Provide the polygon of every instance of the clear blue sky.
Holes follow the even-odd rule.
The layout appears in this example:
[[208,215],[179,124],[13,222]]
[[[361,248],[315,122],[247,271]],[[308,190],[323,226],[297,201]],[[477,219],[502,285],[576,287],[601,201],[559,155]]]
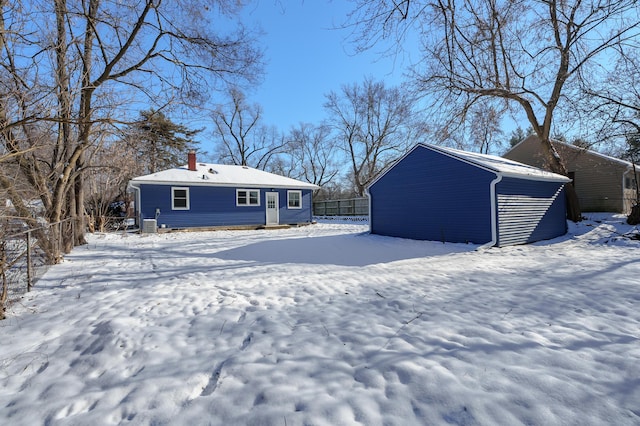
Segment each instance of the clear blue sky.
[[266,50],[266,74],[262,85],[253,92],[248,93],[248,100],[262,105],[264,112],[264,124],[274,125],[284,133],[300,122],[319,123],[326,115],[323,108],[326,93],[340,90],[342,84],[361,83],[367,75],[377,80],[384,80],[388,86],[398,85],[402,80],[409,61],[401,56],[394,58],[384,58],[376,51],[354,55],[354,46],[345,40],[349,35],[348,31],[333,29],[343,23],[352,5],[342,0],[331,1],[323,0],[257,0],[245,8],[243,19],[246,25],[259,24],[266,33],[261,42]]

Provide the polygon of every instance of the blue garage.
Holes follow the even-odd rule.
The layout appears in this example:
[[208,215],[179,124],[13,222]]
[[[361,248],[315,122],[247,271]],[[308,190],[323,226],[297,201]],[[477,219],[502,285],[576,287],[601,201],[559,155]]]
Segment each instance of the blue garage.
[[171,229],[201,227],[260,226],[272,226],[282,224],[302,224],[312,222],[312,195],[316,185],[244,166],[196,163],[196,153],[189,153],[187,165],[135,178],[130,181],[129,186],[135,193],[136,215],[141,224],[150,220],[155,220],[158,227]]
[[565,234],[567,230],[564,186],[569,178],[499,157],[463,151],[425,144],[418,144],[378,176],[367,188],[370,205],[370,232],[375,234],[423,240],[502,246],[528,243],[552,238]]

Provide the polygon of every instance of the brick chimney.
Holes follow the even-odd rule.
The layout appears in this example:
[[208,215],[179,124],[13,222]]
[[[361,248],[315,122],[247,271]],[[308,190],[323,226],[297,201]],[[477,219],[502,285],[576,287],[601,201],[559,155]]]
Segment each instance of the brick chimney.
[[192,171],[196,171],[196,152],[194,151],[190,151],[188,154],[188,170]]

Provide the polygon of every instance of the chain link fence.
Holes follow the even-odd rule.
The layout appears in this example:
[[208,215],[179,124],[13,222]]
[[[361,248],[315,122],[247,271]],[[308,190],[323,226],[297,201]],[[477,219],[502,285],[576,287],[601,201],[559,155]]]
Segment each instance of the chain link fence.
[[[70,218],[57,223],[44,225],[33,229],[19,230],[27,226],[18,222],[10,226],[3,226],[0,244],[0,319],[3,319],[6,308],[20,299],[26,292],[30,291],[37,280],[42,277],[51,265],[55,263],[57,259],[51,259],[51,253],[64,253],[64,241],[75,241],[75,218]],[[50,250],[44,250],[47,245]]]

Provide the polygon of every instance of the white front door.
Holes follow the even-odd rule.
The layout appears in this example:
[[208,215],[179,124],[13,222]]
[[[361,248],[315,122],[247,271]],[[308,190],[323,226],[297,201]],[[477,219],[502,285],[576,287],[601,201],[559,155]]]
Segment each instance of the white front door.
[[278,192],[268,192],[264,195],[266,195],[266,225],[276,225],[279,223],[278,210]]

